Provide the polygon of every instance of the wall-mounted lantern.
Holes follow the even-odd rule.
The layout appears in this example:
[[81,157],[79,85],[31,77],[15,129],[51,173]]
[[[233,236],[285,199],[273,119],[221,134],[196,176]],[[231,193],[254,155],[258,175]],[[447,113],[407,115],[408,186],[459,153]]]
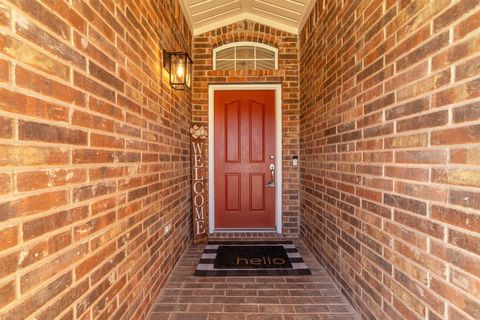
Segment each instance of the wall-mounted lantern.
[[170,52],[164,51],[164,67],[169,73],[170,84],[174,89],[179,90],[188,90],[191,88],[192,74],[192,61],[188,54],[184,52]]

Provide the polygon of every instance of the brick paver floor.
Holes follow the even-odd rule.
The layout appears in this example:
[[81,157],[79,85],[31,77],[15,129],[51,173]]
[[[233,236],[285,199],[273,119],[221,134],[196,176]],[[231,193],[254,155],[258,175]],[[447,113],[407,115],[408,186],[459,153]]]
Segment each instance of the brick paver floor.
[[203,246],[191,246],[175,268],[171,277],[157,299],[150,312],[148,320],[303,320],[323,320],[327,319],[344,320],[358,320],[359,316],[346,299],[335,286],[331,278],[308,250],[301,240],[294,240],[299,251],[312,272],[311,276],[248,277],[194,277],[193,273],[203,250]]

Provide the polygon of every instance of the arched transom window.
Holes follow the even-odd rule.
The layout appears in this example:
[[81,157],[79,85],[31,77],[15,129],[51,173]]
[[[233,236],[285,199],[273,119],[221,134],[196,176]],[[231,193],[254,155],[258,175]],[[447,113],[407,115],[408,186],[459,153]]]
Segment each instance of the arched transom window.
[[213,70],[270,70],[278,68],[278,49],[267,45],[253,42],[236,42],[219,47],[214,49],[213,54]]

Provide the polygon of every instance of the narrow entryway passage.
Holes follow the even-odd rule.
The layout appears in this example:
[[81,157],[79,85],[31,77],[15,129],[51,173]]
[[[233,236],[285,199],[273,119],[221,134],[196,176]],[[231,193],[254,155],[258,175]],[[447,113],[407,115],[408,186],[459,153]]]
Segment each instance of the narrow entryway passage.
[[293,241],[312,272],[311,276],[248,277],[194,277],[193,274],[203,250],[203,246],[191,246],[175,268],[171,277],[154,304],[149,316],[149,320],[178,320],[182,319],[205,320],[310,320],[330,319],[341,320],[359,319],[355,311],[334,284],[332,279],[300,240]]

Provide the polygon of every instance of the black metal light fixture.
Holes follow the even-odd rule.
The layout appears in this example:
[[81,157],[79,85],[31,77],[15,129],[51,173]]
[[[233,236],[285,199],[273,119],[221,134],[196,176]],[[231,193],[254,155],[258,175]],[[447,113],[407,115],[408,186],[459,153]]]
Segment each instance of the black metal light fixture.
[[188,54],[184,52],[170,52],[164,51],[164,67],[169,73],[170,84],[174,89],[179,90],[190,90],[191,86],[192,78],[192,61]]

